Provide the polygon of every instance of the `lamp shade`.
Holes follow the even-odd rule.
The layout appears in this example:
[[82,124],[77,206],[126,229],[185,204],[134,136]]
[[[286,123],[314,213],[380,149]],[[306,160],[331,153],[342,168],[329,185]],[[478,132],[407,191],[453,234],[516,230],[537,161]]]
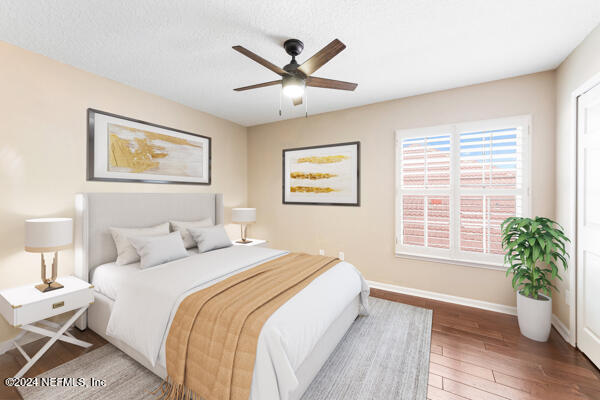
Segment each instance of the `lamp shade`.
[[256,208],[232,208],[232,223],[251,223],[256,221]]
[[73,239],[73,222],[71,218],[40,218],[36,219],[29,219],[25,221],[25,251],[40,253],[57,251],[69,247]]
[[282,90],[284,94],[288,97],[293,98],[301,97],[303,95],[305,88],[305,80],[294,76],[289,75],[283,77],[282,82]]

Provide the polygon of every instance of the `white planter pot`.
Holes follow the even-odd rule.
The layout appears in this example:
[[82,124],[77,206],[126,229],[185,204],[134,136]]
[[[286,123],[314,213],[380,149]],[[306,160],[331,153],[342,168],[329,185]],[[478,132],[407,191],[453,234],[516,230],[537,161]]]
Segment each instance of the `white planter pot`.
[[521,334],[533,340],[543,342],[547,341],[551,330],[552,304],[552,299],[539,293],[538,300],[524,296],[519,292],[517,292],[517,305],[518,321]]

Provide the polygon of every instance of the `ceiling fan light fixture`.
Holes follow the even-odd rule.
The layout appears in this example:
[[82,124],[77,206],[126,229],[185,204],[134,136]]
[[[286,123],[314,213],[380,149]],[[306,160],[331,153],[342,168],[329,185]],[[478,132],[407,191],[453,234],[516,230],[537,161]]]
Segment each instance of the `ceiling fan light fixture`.
[[303,95],[305,88],[305,80],[301,78],[294,76],[285,76],[282,80],[282,91],[285,96],[291,98],[295,98],[300,97]]
[[303,51],[304,45],[299,39],[290,39],[285,41],[284,48],[287,54],[292,56],[292,60],[282,68],[268,61],[240,45],[233,46],[233,49],[280,76],[280,80],[265,82],[233,89],[236,91],[243,91],[281,84],[282,88],[280,95],[280,108],[279,112],[281,116],[281,94],[292,99],[293,106],[299,106],[307,101],[305,91],[307,86],[329,89],[352,91],[356,90],[357,84],[355,83],[340,81],[324,78],[316,77],[311,75],[347,47],[340,40],[335,39],[307,60],[299,65],[295,58]]

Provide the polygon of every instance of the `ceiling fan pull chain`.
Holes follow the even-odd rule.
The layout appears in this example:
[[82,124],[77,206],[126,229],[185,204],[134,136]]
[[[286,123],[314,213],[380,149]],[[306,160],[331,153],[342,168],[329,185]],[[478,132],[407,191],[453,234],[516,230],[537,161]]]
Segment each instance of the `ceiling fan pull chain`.
[[279,107],[279,114],[280,118],[282,116],[282,112],[281,108],[282,104],[282,92],[280,89],[279,94],[280,94],[279,98],[280,96]]
[[308,100],[307,102],[308,96],[308,90],[305,89],[304,93],[305,101],[304,99],[305,107],[305,118],[309,117],[308,116]]

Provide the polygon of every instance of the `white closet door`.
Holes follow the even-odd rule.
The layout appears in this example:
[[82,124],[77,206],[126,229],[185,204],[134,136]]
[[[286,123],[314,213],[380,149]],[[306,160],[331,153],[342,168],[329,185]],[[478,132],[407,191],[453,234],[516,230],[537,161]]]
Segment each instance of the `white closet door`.
[[600,84],[578,98],[578,117],[577,124],[578,146],[577,201],[578,205],[577,214],[577,338],[578,347],[600,368]]

